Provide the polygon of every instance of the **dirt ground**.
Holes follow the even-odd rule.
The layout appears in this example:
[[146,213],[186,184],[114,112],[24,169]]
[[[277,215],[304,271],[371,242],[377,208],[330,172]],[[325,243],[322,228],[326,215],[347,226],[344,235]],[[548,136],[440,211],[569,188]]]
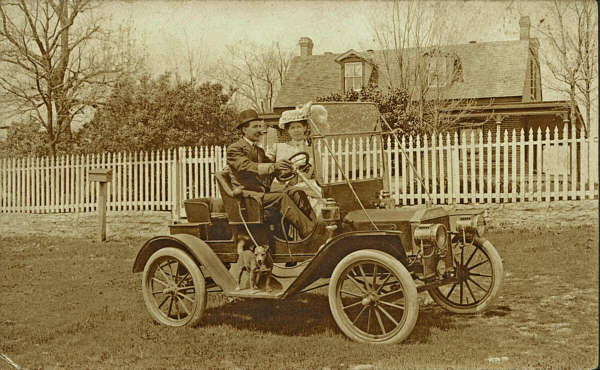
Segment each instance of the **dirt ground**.
[[[598,227],[598,200],[585,200],[580,201],[535,202],[498,204],[443,206],[447,209],[465,209],[476,208],[485,210],[487,224],[490,231],[507,229],[518,230],[555,230],[562,227],[577,226]],[[61,213],[59,214],[0,214],[0,233],[7,236],[28,235],[69,236],[87,238],[96,238],[98,234],[98,221],[96,213]],[[162,234],[168,234],[168,224],[172,221],[171,212],[145,211],[136,212],[129,211],[125,212],[107,212],[107,238],[114,241],[130,237],[150,237]]]
[[[504,287],[494,304],[483,315],[469,316],[450,314],[431,302],[426,293],[420,293],[421,308],[416,328],[407,340],[397,346],[367,346],[347,340],[337,327],[330,314],[326,292],[309,293],[279,302],[252,300],[228,303],[222,295],[210,295],[206,315],[198,328],[173,329],[154,324],[147,313],[142,299],[139,274],[131,274],[131,268],[136,252],[145,238],[167,232],[171,214],[164,212],[108,213],[108,243],[96,243],[96,214],[20,215],[0,214],[0,295],[0,353],[24,368],[78,369],[149,368],[287,368],[355,369],[407,368],[595,368],[598,363],[598,201],[574,202],[537,203],[479,206],[487,211],[489,237],[504,260]],[[0,370],[13,368],[1,356]]]

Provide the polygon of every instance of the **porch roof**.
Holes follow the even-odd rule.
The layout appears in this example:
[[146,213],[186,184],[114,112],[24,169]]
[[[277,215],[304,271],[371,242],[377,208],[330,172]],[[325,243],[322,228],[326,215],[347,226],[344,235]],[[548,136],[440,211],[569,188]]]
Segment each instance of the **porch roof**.
[[[456,106],[448,109],[444,109],[448,115],[454,115],[458,114],[466,120],[471,119],[493,118],[507,116],[530,116],[553,115],[560,116],[563,120],[568,119],[570,109],[570,105],[569,101],[562,100],[559,101],[523,102],[516,103],[483,105],[479,106]],[[580,126],[583,122],[583,118],[576,104],[576,126]]]

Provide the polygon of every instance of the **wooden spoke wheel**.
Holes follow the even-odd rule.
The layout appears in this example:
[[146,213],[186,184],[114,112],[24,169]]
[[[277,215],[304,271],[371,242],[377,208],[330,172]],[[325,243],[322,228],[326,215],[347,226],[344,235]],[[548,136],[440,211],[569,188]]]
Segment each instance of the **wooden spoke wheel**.
[[142,284],[144,300],[149,313],[155,321],[168,326],[194,326],[198,324],[206,308],[207,295],[205,279],[198,265],[188,254],[178,248],[162,248],[154,253],[147,262],[144,269]]
[[415,325],[418,315],[418,303],[416,286],[410,274],[401,262],[388,254],[377,250],[360,250],[350,254],[340,261],[332,274],[329,286],[329,303],[332,314],[337,324],[344,334],[353,340],[360,342],[381,343],[395,343],[403,340],[410,335]]
[[502,260],[495,248],[488,240],[475,237],[472,244],[454,248],[454,259],[457,281],[450,284],[430,289],[428,291],[434,301],[447,310],[451,312],[466,314],[478,313],[486,309],[497,295],[501,288],[504,274]]

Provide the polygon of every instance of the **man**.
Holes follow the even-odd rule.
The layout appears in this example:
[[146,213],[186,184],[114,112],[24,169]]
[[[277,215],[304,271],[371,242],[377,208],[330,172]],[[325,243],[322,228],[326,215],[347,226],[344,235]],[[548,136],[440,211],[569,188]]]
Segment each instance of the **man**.
[[279,216],[285,217],[298,231],[301,237],[307,237],[315,226],[314,221],[309,216],[311,211],[306,196],[300,196],[295,189],[289,189],[284,192],[270,192],[271,184],[276,174],[285,175],[290,174],[292,170],[291,163],[287,160],[275,162],[266,157],[264,150],[257,145],[262,135],[266,133],[264,122],[258,116],[256,111],[250,109],[241,112],[237,128],[241,130],[243,137],[227,148],[227,162],[231,172],[231,179],[233,187],[241,187],[245,190],[261,193],[267,221],[276,224]]

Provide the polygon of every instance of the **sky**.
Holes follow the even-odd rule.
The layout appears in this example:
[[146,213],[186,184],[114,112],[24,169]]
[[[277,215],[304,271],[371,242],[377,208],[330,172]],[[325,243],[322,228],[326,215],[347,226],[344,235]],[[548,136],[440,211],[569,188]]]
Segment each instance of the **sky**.
[[[244,40],[267,44],[279,42],[282,47],[299,51],[297,44],[300,37],[309,36],[314,42],[313,54],[351,50],[378,49],[373,33],[373,24],[384,17],[391,3],[380,1],[156,1],[108,1],[100,10],[106,14],[110,14],[115,24],[131,20],[136,35],[147,44],[150,59],[155,70],[168,69],[183,59],[188,46],[202,56],[205,61],[211,62],[224,52],[226,46]],[[460,1],[452,2],[442,1],[447,11],[441,16],[448,22],[448,34],[453,35],[454,43],[464,43],[470,41],[492,41],[518,39],[519,35],[517,7],[511,1]]]

